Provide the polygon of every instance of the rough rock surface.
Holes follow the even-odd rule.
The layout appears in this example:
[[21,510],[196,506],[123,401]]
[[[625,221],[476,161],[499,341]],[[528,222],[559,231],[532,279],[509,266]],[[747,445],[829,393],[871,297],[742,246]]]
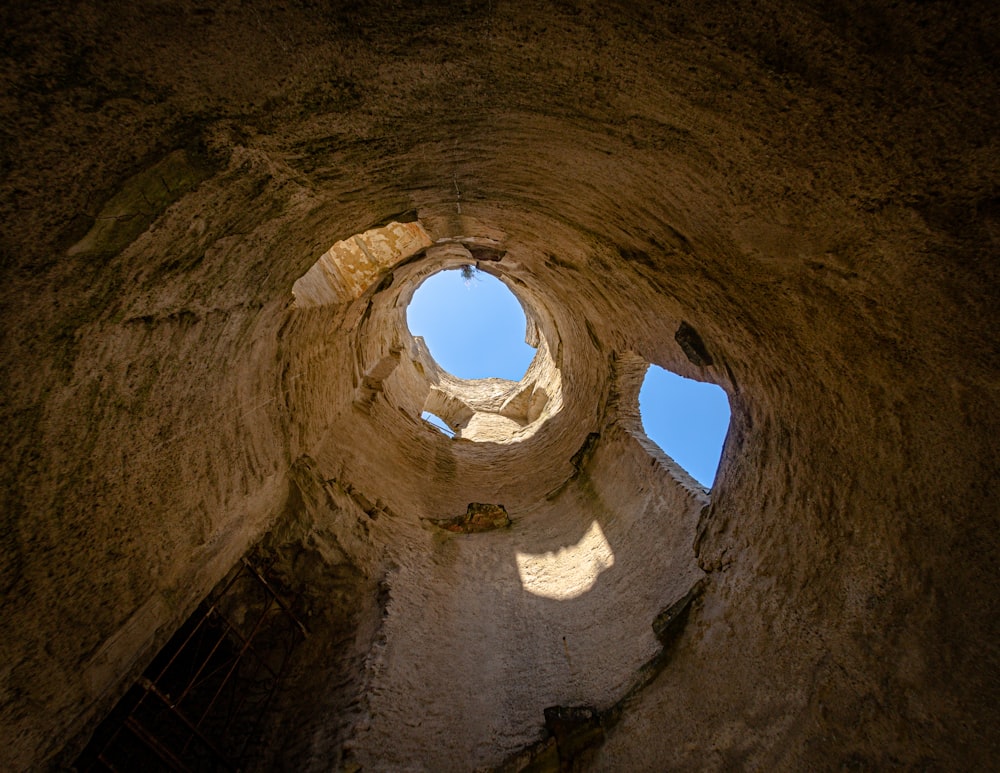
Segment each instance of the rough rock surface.
[[457,533],[476,533],[511,526],[511,521],[504,507],[500,505],[477,503],[470,503],[465,514],[445,519],[430,519],[431,523],[445,530]]
[[[991,769],[1000,755],[997,460],[1000,455],[998,33],[996,2],[787,2],[365,2],[69,3],[40,0],[0,8],[0,336],[0,514],[0,769],[47,769],[69,764],[91,730],[194,607],[262,535],[275,532],[301,587],[324,589],[330,605],[272,719],[271,763],[290,769],[461,770],[497,767],[545,739],[546,707],[614,707],[660,647],[651,623],[705,575],[664,667],[634,696],[580,764],[592,770]],[[559,394],[476,410],[470,438],[449,439],[419,419],[431,390],[404,313],[416,281],[462,253],[505,280],[523,301],[559,375]],[[635,402],[646,363],[723,386],[734,415],[711,498],[643,436]],[[390,223],[419,223],[433,246],[390,265],[371,255],[337,302],[296,309],[291,288],[334,244]],[[446,534],[425,520],[464,512],[470,502],[504,502],[512,526],[477,534]]]

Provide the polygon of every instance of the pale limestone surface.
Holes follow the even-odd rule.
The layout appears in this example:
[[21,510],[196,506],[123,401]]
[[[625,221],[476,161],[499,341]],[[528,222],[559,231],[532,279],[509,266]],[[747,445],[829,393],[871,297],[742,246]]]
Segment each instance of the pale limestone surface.
[[[664,670],[632,700],[585,765],[592,770],[990,769],[1000,755],[997,629],[998,287],[998,25],[996,3],[476,3],[368,3],[355,7],[239,2],[112,5],[39,1],[0,9],[0,223],[2,346],[0,768],[59,769],[204,595],[264,534],[315,560],[304,583],[351,623],[335,631],[321,620],[278,704],[262,769],[467,770],[493,767],[543,736],[542,709],[555,704],[613,705],[657,647],[650,620],[708,575]],[[522,383],[546,389],[544,406],[511,384],[464,392],[432,369],[405,327],[405,303],[422,276],[469,258],[515,290],[548,354]],[[635,401],[646,362],[724,387],[734,416],[711,498],[641,436]],[[333,245],[393,223],[421,224],[427,249],[367,261],[351,286],[324,305],[296,309],[292,288]],[[448,534],[424,519],[460,516],[472,502],[504,504],[513,525],[483,534]],[[693,365],[673,337],[683,321],[699,332],[714,364]],[[418,417],[436,399],[466,437],[450,440]]]
[[299,309],[346,302],[356,298],[385,272],[399,262],[413,256],[431,246],[430,239],[418,223],[394,223],[384,227],[370,230],[334,244],[309,270],[293,284],[292,293],[295,299],[294,307]]

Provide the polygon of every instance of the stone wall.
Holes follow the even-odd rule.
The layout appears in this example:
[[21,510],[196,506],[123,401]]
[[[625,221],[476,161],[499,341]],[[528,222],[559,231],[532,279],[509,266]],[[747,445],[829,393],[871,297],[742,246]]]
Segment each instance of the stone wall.
[[[277,723],[335,713],[274,753],[292,767],[463,770],[495,766],[545,736],[543,710],[554,703],[608,708],[657,649],[650,621],[707,574],[666,665],[631,701],[585,762],[593,770],[668,769],[987,768],[1000,752],[995,607],[997,410],[997,12],[990,3],[679,3],[377,3],[321,8],[307,3],[15,4],[0,11],[0,180],[2,499],[0,766],[13,770],[59,766],[199,601],[259,537],[295,517],[336,539],[345,608],[357,609],[346,655],[296,701],[285,696]],[[353,299],[314,308],[294,308],[292,287],[335,243],[387,223],[419,221],[434,244],[490,244],[492,266],[538,314],[562,383],[562,407],[520,443],[449,440],[414,416],[415,368],[401,306],[434,255],[423,251],[379,271]],[[710,501],[637,433],[633,400],[646,361],[722,386],[730,396],[733,420]],[[583,543],[600,571],[593,585],[571,600],[529,594],[517,555],[563,557]],[[512,525],[482,534],[448,534],[427,520],[462,516],[471,503],[504,505]],[[712,363],[692,361],[675,336],[682,323],[697,332]],[[362,388],[386,356],[400,358],[381,391]]]

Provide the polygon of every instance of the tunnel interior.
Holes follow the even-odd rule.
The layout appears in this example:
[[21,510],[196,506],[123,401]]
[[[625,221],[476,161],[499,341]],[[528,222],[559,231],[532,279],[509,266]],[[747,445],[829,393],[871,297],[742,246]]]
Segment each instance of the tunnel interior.
[[[61,770],[84,759],[131,694],[242,572],[258,571],[301,635],[238,760],[245,770],[986,770],[1000,754],[996,603],[998,410],[998,11],[989,3],[618,3],[382,2],[346,4],[169,1],[153,5],[41,2],[2,8],[0,156],[3,465],[0,676],[0,768]],[[428,275],[469,265],[502,281],[523,305],[535,358],[521,380],[459,379],[444,371],[406,325],[406,304]],[[637,395],[651,364],[725,390],[732,412],[715,481],[708,490],[645,436]],[[238,633],[257,603],[248,591],[220,609]],[[420,418],[439,415],[451,437]]]

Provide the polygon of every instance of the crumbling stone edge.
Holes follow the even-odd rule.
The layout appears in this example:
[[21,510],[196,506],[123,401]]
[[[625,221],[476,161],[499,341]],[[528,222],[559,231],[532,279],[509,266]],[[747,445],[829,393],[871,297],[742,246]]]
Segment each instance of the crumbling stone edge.
[[704,575],[683,596],[658,614],[652,622],[654,633],[662,646],[658,653],[640,667],[630,687],[615,703],[603,709],[586,706],[555,706],[544,709],[545,728],[543,738],[511,755],[499,766],[493,769],[492,773],[563,773],[580,770],[598,748],[603,744],[607,732],[618,723],[633,700],[665,669],[672,657],[689,618],[693,602],[703,594],[709,578]]
[[428,518],[424,519],[441,529],[451,532],[468,534],[477,533],[510,527],[512,522],[506,509],[503,504],[475,503],[469,503],[466,513],[455,517],[439,519]]

